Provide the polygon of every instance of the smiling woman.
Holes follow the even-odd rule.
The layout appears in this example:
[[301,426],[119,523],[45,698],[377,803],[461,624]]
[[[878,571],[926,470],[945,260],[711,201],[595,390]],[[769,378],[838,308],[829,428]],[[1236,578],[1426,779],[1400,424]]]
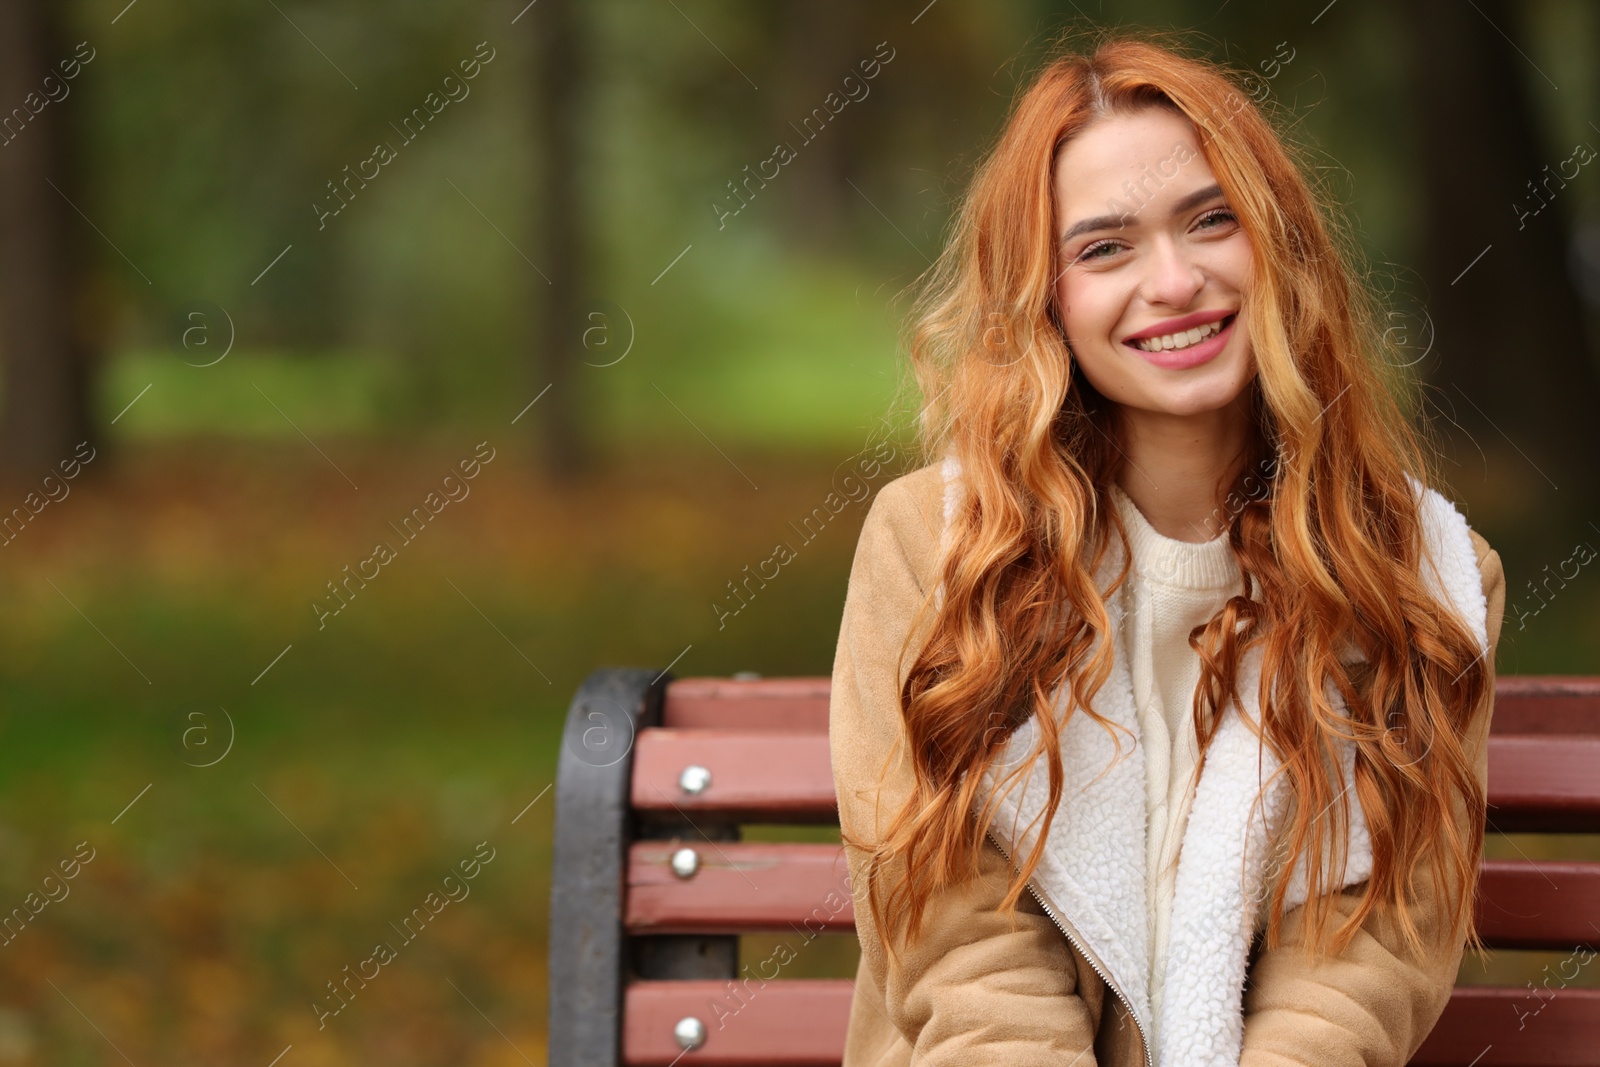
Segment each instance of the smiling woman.
[[976,173],[942,257],[926,277],[907,342],[919,387],[923,465],[883,487],[867,514],[851,572],[832,678],[829,739],[862,950],[844,1066],[1073,1063],[1231,1066],[1407,1063],[1445,1006],[1467,941],[1485,812],[1486,745],[1504,582],[1498,556],[1433,488],[1386,362],[1378,307],[1332,209],[1232,72],[1164,40],[1109,36],[1087,53],[1053,58],[1019,97],[997,145]]

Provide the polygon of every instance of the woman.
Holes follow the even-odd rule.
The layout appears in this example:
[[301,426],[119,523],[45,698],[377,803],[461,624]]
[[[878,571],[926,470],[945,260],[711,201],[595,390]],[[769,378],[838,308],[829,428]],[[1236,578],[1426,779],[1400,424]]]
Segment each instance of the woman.
[[1484,823],[1485,751],[1504,583],[1499,557],[1433,489],[1382,350],[1381,319],[1298,164],[1226,71],[1145,39],[1108,38],[1091,53],[1051,61],[1023,94],[966,197],[949,246],[927,280],[909,347],[922,395],[922,449],[937,460],[886,485],[871,506],[854,558],[833,674],[830,743],[862,952],[844,1065],[1404,1065],[1444,1009],[1465,947]]

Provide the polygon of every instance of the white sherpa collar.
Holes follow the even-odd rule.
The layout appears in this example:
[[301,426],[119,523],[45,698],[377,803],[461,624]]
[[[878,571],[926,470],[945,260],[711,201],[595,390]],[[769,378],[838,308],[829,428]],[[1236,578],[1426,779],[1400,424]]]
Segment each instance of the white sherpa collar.
[[[1257,917],[1274,873],[1266,847],[1287,807],[1290,786],[1282,775],[1265,790],[1252,819],[1258,789],[1280,766],[1271,749],[1259,741],[1232,704],[1225,710],[1203,765],[1185,830],[1177,869],[1159,1037],[1150,1053],[1158,1067],[1235,1067],[1243,1044],[1242,994]],[[1066,787],[1033,880],[1034,886],[1076,932],[1123,992],[1148,1037],[1151,1019],[1145,866],[1146,800],[1144,755],[1128,666],[1116,656],[1110,677],[1094,700],[1095,711],[1121,728],[1123,758],[1113,762],[1117,747],[1108,732],[1085,715],[1072,715],[1062,733],[1061,747]],[[1486,650],[1486,605],[1467,522],[1444,497],[1414,481],[1420,494],[1427,555],[1426,580],[1452,603]],[[1042,763],[998,800],[993,829],[1016,861],[1033,849],[1048,799],[1047,775]],[[1371,844],[1359,802],[1350,804],[1343,887],[1356,884],[1372,874]],[[1037,739],[1036,721],[1020,726],[984,780],[984,804],[1008,769],[1018,766]],[[941,463],[945,491],[941,557],[948,551],[962,491],[959,460],[951,453]],[[1239,693],[1248,720],[1259,721],[1258,693],[1261,659],[1259,646],[1241,660]],[[1285,911],[1307,899],[1303,862],[1287,879]],[[1340,748],[1344,783],[1354,782],[1354,745]],[[1121,565],[1112,553],[1097,576],[1103,589]],[[1111,641],[1120,642],[1120,614],[1113,611]],[[1329,698],[1341,710],[1344,702],[1330,685]],[[1056,692],[1056,713],[1064,711],[1064,694]],[[942,580],[935,592],[936,607],[943,602]]]

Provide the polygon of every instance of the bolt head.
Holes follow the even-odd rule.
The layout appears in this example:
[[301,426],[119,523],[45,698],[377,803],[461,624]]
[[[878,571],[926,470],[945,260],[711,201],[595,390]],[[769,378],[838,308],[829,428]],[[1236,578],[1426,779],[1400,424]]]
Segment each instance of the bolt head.
[[705,1025],[700,1020],[692,1016],[688,1016],[679,1020],[674,1028],[674,1036],[680,1048],[686,1051],[695,1049],[704,1044],[706,1033]]
[[698,765],[690,765],[681,772],[679,782],[680,787],[685,794],[696,795],[703,793],[709,786],[711,782],[711,772],[705,767]]
[[676,876],[681,879],[687,879],[691,877],[697,872],[699,864],[699,858],[695,848],[683,847],[673,853],[670,860],[671,868]]

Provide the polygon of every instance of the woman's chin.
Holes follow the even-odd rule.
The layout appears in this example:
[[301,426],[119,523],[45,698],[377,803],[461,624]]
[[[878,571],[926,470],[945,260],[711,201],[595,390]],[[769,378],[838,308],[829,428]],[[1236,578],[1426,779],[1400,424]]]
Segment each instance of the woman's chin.
[[1199,376],[1192,380],[1177,382],[1148,382],[1141,388],[1123,391],[1117,402],[1131,412],[1171,418],[1200,418],[1213,415],[1237,405],[1254,375],[1229,372]]

